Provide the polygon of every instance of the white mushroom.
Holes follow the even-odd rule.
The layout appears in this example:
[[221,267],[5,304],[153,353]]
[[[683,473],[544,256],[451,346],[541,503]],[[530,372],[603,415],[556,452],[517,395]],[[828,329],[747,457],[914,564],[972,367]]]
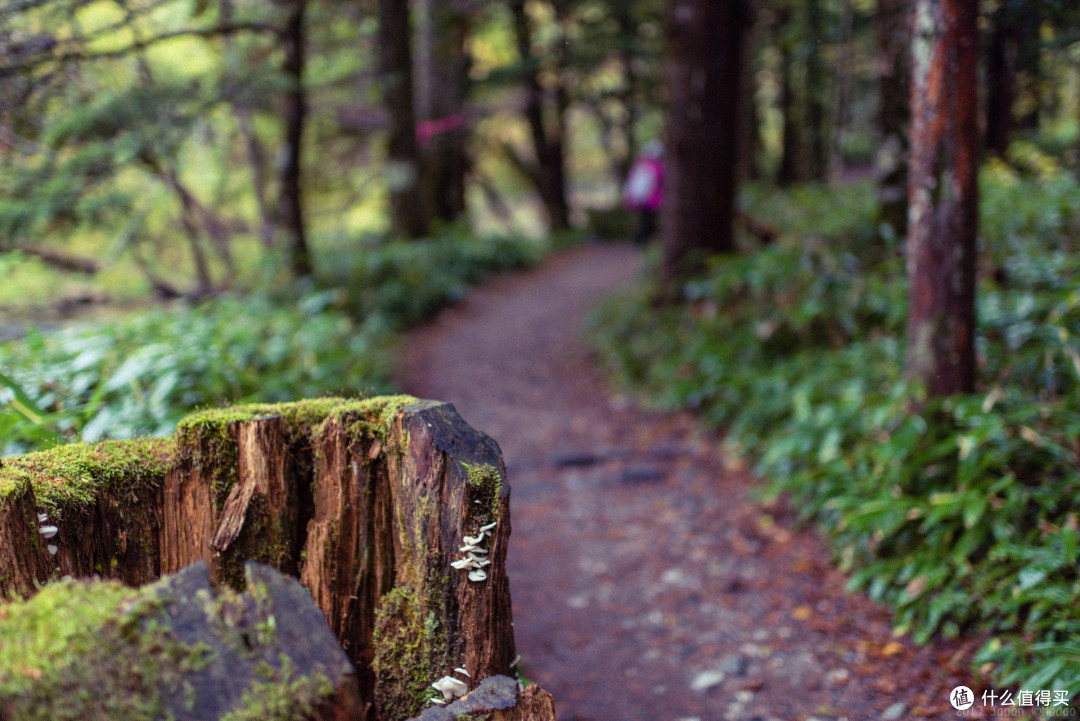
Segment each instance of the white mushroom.
[[475,557],[467,557],[451,563],[452,567],[459,570],[463,570],[473,568],[478,568],[480,565]]
[[447,703],[445,700],[433,697],[428,700],[432,703],[434,703],[443,706]]
[[469,580],[474,581],[482,581],[486,579],[487,575],[486,571],[480,569],[476,569],[470,571],[468,575]]
[[475,537],[467,536],[463,536],[463,543],[470,545],[478,545],[483,542],[484,538],[484,534],[482,533]]
[[480,530],[482,532],[489,532],[497,526],[497,522],[493,522],[481,527]]
[[48,517],[47,513],[42,512],[38,514],[38,516],[39,522],[44,523],[47,521]]
[[39,532],[44,538],[48,539],[53,537],[57,535],[58,531],[57,527],[53,525],[44,525],[39,528]]
[[[487,554],[489,550],[478,547],[473,547],[468,549],[468,553],[473,554]],[[466,549],[461,549],[464,550]]]
[[478,546],[470,544],[471,545],[466,545],[459,548],[460,552],[486,552]]
[[444,699],[449,700],[465,695],[468,691],[468,687],[464,682],[449,676],[444,676],[431,685],[443,694]]
[[52,544],[48,544],[47,547],[48,552],[52,555],[56,555],[58,551],[58,547],[57,546]]
[[461,667],[457,667],[453,670],[456,672],[462,673],[466,676],[471,678],[471,675],[465,668]]

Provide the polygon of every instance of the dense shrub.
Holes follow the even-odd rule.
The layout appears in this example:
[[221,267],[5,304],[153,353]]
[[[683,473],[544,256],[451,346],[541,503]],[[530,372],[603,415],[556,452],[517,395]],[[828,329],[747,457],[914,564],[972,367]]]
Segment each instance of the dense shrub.
[[1080,265],[1068,245],[1080,222],[1080,186],[1031,147],[1020,145],[1013,165],[994,163],[983,172],[978,351],[982,387],[977,395],[911,404],[921,393],[902,378],[907,286],[900,252],[869,240],[873,198],[861,187],[833,205],[845,209],[848,227],[837,217],[823,217],[821,196],[811,191],[746,197],[753,213],[768,203],[768,217],[781,219],[785,234],[776,246],[716,260],[707,276],[685,287],[686,304],[675,308],[651,308],[647,288],[607,306],[592,323],[597,346],[616,379],[662,404],[693,407],[724,432],[731,449],[755,458],[766,496],[787,495],[805,519],[819,521],[834,540],[838,564],[851,574],[849,583],[896,608],[896,627],[920,640],[971,631],[992,635],[975,661],[989,665],[997,683],[1080,692],[1080,578],[1077,547],[1080,521],[1080,291],[1072,279]]
[[493,272],[525,267],[535,264],[549,247],[546,242],[516,237],[494,236],[476,236],[461,230],[450,229],[443,234],[429,239],[379,244],[364,252],[330,258],[332,284],[343,289],[353,312],[362,317],[377,315],[386,318],[392,327],[399,329],[416,324],[447,304],[463,298],[470,286],[480,283]]

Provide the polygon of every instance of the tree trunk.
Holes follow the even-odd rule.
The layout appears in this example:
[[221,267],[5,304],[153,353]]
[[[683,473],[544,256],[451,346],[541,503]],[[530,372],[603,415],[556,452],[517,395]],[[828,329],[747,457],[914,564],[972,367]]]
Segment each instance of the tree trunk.
[[986,105],[985,148],[1002,158],[1007,153],[1013,124],[1013,111],[1017,66],[1017,50],[1015,20],[1004,5],[995,10],[991,18],[992,27],[987,48],[986,71],[987,99]]
[[449,3],[442,0],[420,0],[418,12],[419,17],[417,71],[417,114],[420,120],[418,127],[423,159],[421,178],[425,206],[430,217],[451,224],[465,212],[465,181],[468,164],[465,146],[467,134],[465,114],[465,105],[468,86],[468,55],[466,45],[468,38],[472,11],[459,2]]
[[175,440],[147,440],[68,446],[3,461],[0,484],[11,489],[0,508],[0,591],[28,595],[50,577],[99,575],[141,585],[202,560],[214,582],[242,588],[245,561],[252,559],[299,577],[357,670],[360,697],[377,720],[396,721],[419,713],[434,692],[429,684],[463,666],[471,676],[460,678],[471,686],[492,675],[511,674],[515,653],[505,560],[510,530],[508,486],[499,449],[493,440],[466,425],[449,404],[394,397],[354,401],[323,399],[292,404],[243,406],[191,415],[180,424]]
[[1044,10],[1036,3],[1017,3],[1012,9],[1010,20],[1016,37],[1017,49],[1017,70],[1015,91],[1017,95],[1022,93],[1029,96],[1029,102],[1015,117],[1015,127],[1024,130],[1038,130],[1044,102],[1044,81],[1042,63],[1043,40],[1040,36]]
[[877,180],[878,209],[877,226],[893,237],[903,239],[907,234],[909,137],[910,115],[910,0],[880,0],[875,18],[876,32],[875,66],[878,78],[878,105],[876,119],[876,137],[875,172]]
[[615,168],[616,178],[623,179],[627,177],[634,159],[639,155],[641,144],[637,130],[640,113],[639,85],[637,69],[635,66],[636,58],[632,43],[636,41],[639,30],[634,19],[632,3],[612,3],[611,11],[618,25],[623,44],[619,56],[622,79],[618,96],[624,112],[622,124],[625,141],[625,154],[615,160]]
[[661,211],[661,232],[663,244],[662,283],[666,297],[676,298],[682,279],[701,271],[708,255],[735,251],[733,226],[735,202],[741,68],[745,12],[740,0],[675,0],[671,3],[667,31],[668,52],[666,72],[669,92],[666,129],[665,156],[666,164],[664,202]]
[[539,79],[539,69],[531,66],[538,64],[532,53],[532,31],[524,0],[510,0],[509,4],[513,15],[515,39],[521,63],[526,67],[522,73],[522,82],[525,93],[524,114],[529,127],[537,163],[536,179],[540,196],[547,212],[550,229],[557,232],[569,229],[569,204],[566,192],[564,147],[565,138],[563,121],[567,100],[559,78],[553,91],[550,112],[545,113],[545,94]]
[[828,113],[827,100],[829,96],[827,89],[829,83],[821,47],[825,40],[825,24],[821,0],[806,0],[807,40],[807,51],[805,63],[806,73],[805,91],[806,123],[809,147],[807,175],[808,180],[820,181],[825,179],[828,167],[828,135],[826,125]]
[[877,227],[900,240],[907,234],[907,170],[909,146],[908,133],[911,112],[908,103],[910,92],[910,2],[906,0],[880,0],[875,18],[877,45],[874,62],[878,78],[878,99],[876,136],[877,146],[874,162],[877,179],[878,208]]
[[287,246],[290,266],[295,277],[306,277],[312,274],[313,268],[307,241],[303,210],[301,172],[302,142],[307,112],[306,90],[304,84],[305,58],[305,33],[304,22],[307,0],[289,0],[285,6],[286,16],[282,34],[284,57],[282,69],[289,85],[283,99],[283,119],[285,126],[283,158],[280,174],[280,220],[287,237]]
[[389,116],[386,179],[390,202],[393,228],[397,235],[408,238],[421,238],[429,232],[429,219],[424,208],[420,185],[421,161],[416,137],[409,4],[408,0],[378,0],[378,7],[380,63],[379,70],[384,104]]
[[776,181],[779,186],[786,187],[803,180],[802,163],[802,142],[794,86],[794,59],[790,41],[785,37],[782,30],[791,20],[791,12],[786,6],[777,11],[777,29],[778,35],[780,88],[779,95],[779,107],[782,125],[781,156]]
[[737,181],[760,179],[761,169],[759,161],[762,145],[760,129],[761,124],[755,98],[756,87],[753,58],[756,41],[762,26],[759,9],[748,3],[745,7],[747,15],[744,26],[744,37],[742,43],[742,57],[740,61],[741,77],[739,86],[742,90],[739,96],[739,136],[742,140],[738,144],[738,154],[736,174]]
[[842,181],[845,169],[844,146],[844,137],[847,125],[848,105],[852,71],[851,55],[852,51],[852,30],[854,11],[852,0],[843,0],[840,34],[835,71],[836,78],[834,94],[830,149],[828,156],[828,181],[833,187]]
[[974,347],[975,323],[975,241],[978,221],[977,172],[979,141],[977,117],[977,77],[978,43],[977,6],[968,0],[916,0],[912,42],[912,133],[908,255],[907,268],[910,296],[907,341],[907,370],[910,377],[935,396],[975,392],[976,373]]

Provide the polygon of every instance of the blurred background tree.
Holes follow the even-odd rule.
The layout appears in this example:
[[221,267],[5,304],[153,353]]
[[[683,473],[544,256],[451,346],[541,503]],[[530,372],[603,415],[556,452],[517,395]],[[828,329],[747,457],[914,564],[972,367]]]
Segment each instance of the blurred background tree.
[[[666,225],[679,243],[726,249],[746,245],[742,225],[719,244],[677,227],[675,207],[728,206],[703,199],[732,196],[732,218],[745,220],[750,242],[770,235],[755,218],[739,215],[736,188],[720,177],[715,152],[706,149],[732,127],[737,179],[771,178],[786,187],[877,173],[880,210],[877,230],[886,244],[906,235],[907,207],[909,4],[890,0],[779,0],[738,4],[740,37],[727,19],[714,26],[725,38],[698,54],[726,74],[712,90],[715,133],[703,127],[696,140],[676,140],[686,88],[663,74],[664,57],[673,65],[704,19],[677,25],[684,5],[674,0],[446,0],[368,0],[344,5],[316,0],[96,0],[23,0],[0,8],[0,245],[97,278],[101,296],[208,296],[227,288],[251,288],[339,270],[337,254],[347,247],[359,253],[389,237],[424,238],[453,224],[483,233],[496,229],[535,236],[583,227],[603,235],[602,219],[617,217],[618,186],[644,141],[668,136],[671,168],[677,171],[696,154],[714,158],[690,181],[673,172]],[[1078,10],[1066,1],[987,0],[979,5],[985,91],[978,100],[986,147],[1002,156],[1015,138],[1051,138],[1078,168]],[[731,223],[708,221],[711,234]],[[732,103],[739,105],[733,122],[725,116]]]

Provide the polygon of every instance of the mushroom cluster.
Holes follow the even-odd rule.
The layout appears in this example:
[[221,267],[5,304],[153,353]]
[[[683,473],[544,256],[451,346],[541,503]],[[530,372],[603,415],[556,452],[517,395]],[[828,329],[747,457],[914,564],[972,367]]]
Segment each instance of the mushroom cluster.
[[[445,676],[430,685],[443,694],[443,698],[433,697],[428,701],[440,705],[444,705],[449,701],[462,696],[468,693],[468,687],[466,683],[458,679],[451,676]],[[465,668],[459,667],[453,670],[467,677],[472,677]]]
[[488,550],[480,547],[484,540],[496,526],[498,522],[493,522],[480,528],[476,536],[463,536],[463,545],[459,550],[466,553],[465,557],[451,563],[452,567],[459,570],[469,570],[468,576],[469,580],[476,582],[484,581],[488,576],[484,568],[492,562],[487,558]]
[[[43,512],[38,514],[39,523],[44,524],[39,527],[39,534],[46,540],[54,538],[58,532],[58,526],[47,524],[48,516]],[[49,554],[55,556],[58,551],[58,547],[52,543],[48,543],[47,548]]]

